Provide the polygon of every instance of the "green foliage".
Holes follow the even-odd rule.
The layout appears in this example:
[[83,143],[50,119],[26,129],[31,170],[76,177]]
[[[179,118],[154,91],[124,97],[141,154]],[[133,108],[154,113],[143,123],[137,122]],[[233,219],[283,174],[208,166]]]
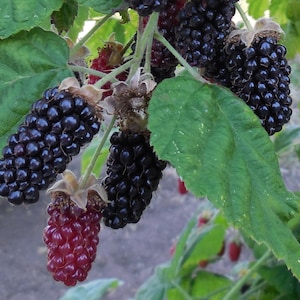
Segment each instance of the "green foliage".
[[15,126],[19,123],[25,114],[27,114],[32,103],[41,97],[43,91],[47,88],[52,86],[58,85],[62,79],[73,75],[67,68],[67,63],[69,55],[69,48],[63,39],[51,32],[46,32],[39,28],[35,28],[28,32],[23,31],[0,42],[0,50],[1,54],[0,59],[1,70],[0,79],[0,88],[1,98],[0,103],[1,107],[0,114],[1,123],[0,132],[0,147],[3,147],[7,136],[13,131]]
[[71,28],[78,13],[78,5],[77,1],[73,0],[69,0],[66,2],[64,2],[59,11],[55,11],[52,13],[51,18],[59,34],[60,34],[64,31],[68,31]]
[[105,0],[78,0],[78,3],[81,5],[93,8],[96,11],[105,14],[109,14],[115,11],[123,5],[124,7],[123,0],[113,0],[109,1]]
[[284,223],[299,209],[298,199],[291,193],[287,191],[281,176],[273,145],[253,112],[241,101],[228,91],[214,85],[201,84],[195,80],[184,77],[179,77],[163,81],[154,91],[149,107],[149,128],[152,132],[151,140],[159,156],[163,159],[171,162],[185,182],[188,189],[197,196],[207,196],[218,208],[222,209],[229,222],[242,229],[257,241],[266,243],[274,252],[275,256],[280,259],[284,259],[288,266],[296,276],[300,276],[300,267],[295,263],[300,253],[299,244]]
[[109,290],[114,289],[123,284],[122,283],[122,282],[117,279],[100,279],[81,284],[75,287],[70,288],[63,297],[62,297],[58,300],[98,300],[109,291]]
[[46,18],[50,24],[49,17],[54,10],[59,10],[64,1],[62,0],[29,0],[25,1],[13,0],[8,0],[1,4],[0,15],[0,39],[6,38],[15,33],[22,30],[29,30],[36,26],[40,25]]

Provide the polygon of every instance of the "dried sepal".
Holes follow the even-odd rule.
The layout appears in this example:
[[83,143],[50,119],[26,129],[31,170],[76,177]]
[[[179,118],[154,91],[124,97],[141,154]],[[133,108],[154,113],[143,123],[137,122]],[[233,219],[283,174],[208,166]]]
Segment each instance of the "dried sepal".
[[102,119],[102,107],[98,105],[102,98],[103,92],[106,90],[96,88],[94,85],[85,85],[81,87],[79,82],[78,81],[75,77],[69,77],[67,78],[66,78],[60,83],[59,88],[61,90],[65,90],[69,92],[74,96],[78,96],[86,100],[88,104],[89,104],[95,108],[98,119]]
[[256,21],[254,28],[250,30],[248,29],[236,29],[232,31],[229,35],[227,39],[228,43],[236,43],[240,41],[244,43],[247,47],[250,47],[255,39],[259,37],[268,36],[272,36],[279,40],[284,32],[278,23],[274,22],[272,19],[266,18],[261,18]]
[[97,179],[94,175],[90,175],[84,186],[81,187],[82,177],[78,180],[73,172],[67,169],[62,174],[62,179],[58,181],[51,187],[46,192],[50,194],[52,199],[57,199],[58,195],[64,194],[66,198],[69,198],[76,206],[85,211],[86,209],[87,203],[89,199],[89,196],[93,196],[93,199],[98,198],[102,205],[104,206],[107,201],[107,196],[102,186],[97,183]]
[[146,127],[148,115],[147,110],[151,95],[156,85],[156,83],[150,73],[143,73],[140,67],[132,77],[129,82],[120,82],[113,84],[113,94],[110,96],[105,98],[100,105],[106,110],[108,114],[113,114],[117,115],[119,125],[121,129],[128,129],[135,132],[143,131]]

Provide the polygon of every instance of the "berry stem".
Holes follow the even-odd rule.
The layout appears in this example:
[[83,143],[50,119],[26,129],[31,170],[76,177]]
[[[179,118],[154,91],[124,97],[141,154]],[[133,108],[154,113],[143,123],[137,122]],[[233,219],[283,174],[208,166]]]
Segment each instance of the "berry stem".
[[155,39],[156,39],[164,45],[178,60],[180,64],[184,66],[186,69],[195,79],[205,83],[211,84],[202,77],[200,75],[194,68],[189,65],[186,61],[175,49],[157,30],[154,35]]
[[116,116],[113,116],[113,117],[102,138],[101,141],[98,146],[92,157],[86,170],[82,178],[79,188],[80,189],[84,188],[93,170],[97,160],[108,137],[114,125],[116,120]]
[[[131,81],[130,80],[134,75],[140,67],[146,48],[150,40],[152,43],[154,33],[157,27],[158,17],[159,17],[159,13],[152,13],[143,32],[138,31],[137,36],[137,41],[135,50],[134,55],[133,63],[130,69],[130,72],[127,81]],[[142,22],[140,17],[140,23]]]
[[115,69],[114,69],[109,73],[107,74],[95,83],[94,86],[97,88],[101,88],[105,83],[110,81],[114,81],[115,77],[119,74],[130,68],[131,64],[132,66],[132,64],[133,59],[123,64],[119,67]]
[[253,30],[253,28],[249,20],[246,15],[246,14],[239,3],[235,3],[236,8],[238,11],[241,17],[247,28],[247,29],[252,30]]
[[92,29],[81,39],[79,41],[70,51],[70,57],[76,54],[77,52],[80,48],[82,46],[86,43],[89,38],[93,36],[96,31],[115,13],[112,13],[107,15],[98,21],[96,23]]
[[266,251],[264,255],[258,260],[256,262],[241,279],[237,281],[227,294],[225,296],[223,299],[224,300],[230,300],[235,298],[235,294],[239,292],[240,289],[246,282],[256,271],[270,256],[271,252],[269,249],[268,251]]
[[69,68],[73,71],[77,72],[81,72],[94,75],[99,77],[103,77],[107,75],[107,73],[101,72],[90,68],[79,66],[73,65],[69,65]]

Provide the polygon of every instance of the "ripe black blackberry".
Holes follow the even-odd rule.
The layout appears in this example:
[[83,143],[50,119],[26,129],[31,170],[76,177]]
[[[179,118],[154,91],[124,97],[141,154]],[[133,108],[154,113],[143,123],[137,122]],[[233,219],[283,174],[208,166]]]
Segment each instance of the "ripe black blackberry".
[[166,163],[158,159],[151,146],[147,137],[142,133],[123,132],[121,131],[113,134],[110,139],[111,143],[109,158],[107,162],[107,175],[102,183],[107,193],[109,204],[103,209],[103,216],[105,225],[115,229],[124,227],[128,223],[134,223],[138,222],[144,210],[151,200],[153,191],[157,189],[160,180],[162,176],[162,170],[166,167]]
[[179,24],[176,29],[176,48],[191,66],[205,67],[209,63],[214,60],[217,55],[217,49],[222,48],[231,26],[231,20],[235,12],[235,7],[234,3],[239,0],[192,0],[186,3],[185,7],[179,12],[178,16]]
[[151,67],[151,74],[152,74],[154,79],[156,83],[159,83],[165,79],[174,77],[175,75],[176,66],[171,67],[167,68]]
[[[228,76],[227,86],[238,96],[245,101],[260,119],[263,126],[270,135],[281,130],[283,125],[289,121],[292,111],[290,107],[292,103],[289,86],[291,68],[286,58],[286,48],[279,43],[280,35],[276,30],[277,23],[271,22],[267,22],[267,26],[275,26],[275,30],[264,29],[262,22],[265,22],[260,19],[259,24],[260,31],[252,36],[246,32],[237,31],[232,33],[232,37],[229,41],[225,49],[225,72]],[[247,40],[246,36],[252,38]]]
[[55,181],[57,174],[63,172],[73,156],[78,154],[82,146],[91,141],[94,135],[99,131],[100,125],[94,108],[84,99],[78,96],[74,96],[67,91],[61,90],[56,87],[45,91],[42,98],[38,100],[32,105],[30,113],[26,116],[24,121],[18,129],[16,133],[11,135],[8,139],[8,144],[3,148],[2,153],[3,157],[0,161],[0,195],[6,197],[11,204],[32,203],[38,201],[39,197],[39,191],[46,188]]
[[154,12],[159,12],[163,10],[167,7],[168,3],[168,0],[125,0],[129,5],[129,7],[137,11],[140,16],[144,17],[149,15]]

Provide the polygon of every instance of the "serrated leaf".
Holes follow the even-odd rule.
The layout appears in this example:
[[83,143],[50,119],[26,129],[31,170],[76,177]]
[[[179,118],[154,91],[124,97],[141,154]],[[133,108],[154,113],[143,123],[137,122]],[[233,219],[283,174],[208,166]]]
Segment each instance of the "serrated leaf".
[[59,11],[54,11],[51,16],[52,21],[60,35],[63,31],[67,31],[71,28],[78,13],[78,5],[77,1],[73,0],[69,0],[65,2],[64,2]]
[[244,232],[255,239],[259,243],[263,242],[270,247],[278,259],[283,259],[295,275],[300,279],[300,266],[298,260],[300,256],[300,246],[290,230],[285,223],[299,208],[298,200],[295,195],[286,190],[280,171],[274,147],[259,121],[248,106],[226,89],[213,85],[203,84],[195,80],[181,77],[166,80],[159,84],[154,91],[149,106],[149,129],[152,133],[151,141],[160,158],[171,162],[185,182],[188,189],[197,196],[201,197],[206,195],[215,206],[223,210],[226,218],[238,228],[243,228]]
[[0,41],[0,66],[1,70],[0,77],[0,92],[1,96],[0,103],[0,119],[1,123],[0,132],[0,147],[3,147],[7,137],[14,129],[28,111],[32,103],[41,97],[43,91],[49,87],[58,85],[61,80],[66,77],[72,76],[72,72],[68,69],[67,64],[69,53],[69,49],[65,41],[54,33],[36,28],[29,32],[21,32],[7,39]]
[[3,39],[22,30],[29,30],[36,26],[40,24],[47,18],[49,18],[49,24],[50,22],[50,18],[51,13],[55,10],[59,10],[64,1],[65,0],[28,0],[24,1],[14,0],[8,0],[1,4],[0,15],[0,39]]
[[124,5],[123,0],[109,0],[111,1],[103,0],[78,0],[78,2],[80,5],[87,6],[92,8],[96,11],[104,14],[108,14],[113,12],[117,10],[123,4],[124,7],[126,7],[126,5]]
[[72,287],[66,292],[64,296],[59,299],[60,300],[100,300],[101,297],[107,293],[110,289],[114,289],[123,284],[122,282],[117,279],[111,278],[113,279],[101,279],[95,280]]
[[247,0],[248,5],[249,3],[248,10],[249,15],[256,19],[260,18],[260,17],[264,16],[265,12],[269,7],[269,0],[263,0],[259,1],[253,0]]
[[78,14],[74,21],[73,25],[72,26],[69,30],[68,32],[68,36],[74,43],[78,38],[78,36],[81,31],[83,31],[84,25],[86,20],[87,22],[89,14],[89,7],[79,6],[78,10]]

